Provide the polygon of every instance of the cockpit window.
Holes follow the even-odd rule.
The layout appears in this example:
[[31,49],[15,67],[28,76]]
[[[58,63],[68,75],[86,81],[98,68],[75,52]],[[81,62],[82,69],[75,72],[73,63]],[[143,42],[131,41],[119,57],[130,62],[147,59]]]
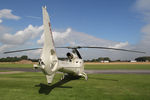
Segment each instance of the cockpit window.
[[68,52],[66,55],[71,62],[71,59],[73,59],[73,55],[72,54]]

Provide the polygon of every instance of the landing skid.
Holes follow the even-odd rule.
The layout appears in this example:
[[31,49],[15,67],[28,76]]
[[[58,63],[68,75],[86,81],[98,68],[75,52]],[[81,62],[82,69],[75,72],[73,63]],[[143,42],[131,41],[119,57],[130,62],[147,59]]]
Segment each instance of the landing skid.
[[79,74],[80,76],[85,78],[85,80],[88,80],[88,77],[86,73],[85,72],[81,72],[83,73]]

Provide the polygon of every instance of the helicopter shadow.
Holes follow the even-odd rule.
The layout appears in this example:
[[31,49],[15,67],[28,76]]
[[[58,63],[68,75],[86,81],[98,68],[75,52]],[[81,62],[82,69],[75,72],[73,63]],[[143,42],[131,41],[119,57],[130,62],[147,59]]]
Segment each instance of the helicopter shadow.
[[69,86],[61,86],[64,84],[69,82],[73,80],[76,80],[74,79],[64,79],[62,80],[61,80],[54,84],[50,85],[41,83],[37,85],[34,86],[36,87],[40,87],[39,92],[39,94],[43,94],[48,95],[50,93],[51,93],[52,90],[56,88],[73,88]]

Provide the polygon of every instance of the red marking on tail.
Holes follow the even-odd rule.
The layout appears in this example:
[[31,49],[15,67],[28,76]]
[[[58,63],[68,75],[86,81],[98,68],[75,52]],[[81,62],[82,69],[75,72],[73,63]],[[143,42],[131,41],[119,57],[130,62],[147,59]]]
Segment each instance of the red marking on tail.
[[53,44],[54,44],[53,33],[52,35],[51,25],[49,21],[48,25],[49,23],[50,33],[52,37]]

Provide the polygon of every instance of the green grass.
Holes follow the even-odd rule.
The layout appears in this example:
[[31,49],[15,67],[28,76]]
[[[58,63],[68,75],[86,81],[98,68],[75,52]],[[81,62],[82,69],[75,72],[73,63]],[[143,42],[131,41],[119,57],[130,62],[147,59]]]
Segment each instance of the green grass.
[[0,72],[8,72],[10,71],[4,70],[0,70]]
[[[150,64],[85,64],[85,69],[101,69],[99,70],[107,69],[105,70],[110,69],[149,69],[150,71]],[[0,63],[0,67],[11,68],[33,68],[33,64],[8,64],[4,63],[6,64]]]
[[55,78],[52,84],[53,85],[46,85],[46,81],[45,76],[41,73],[22,73],[18,74],[0,75],[0,100],[149,100],[150,96],[150,75],[146,74],[145,75],[133,74],[90,74],[89,77],[88,81],[86,81],[82,79],[77,80],[73,80],[61,85],[55,83],[59,81],[61,74],[56,74]]
[[33,68],[33,64],[17,64],[5,63],[0,63],[0,67],[11,68]]
[[102,69],[100,70],[107,69],[105,70],[110,69],[149,69],[150,71],[150,64],[94,64],[96,65],[93,64],[89,65],[91,64],[87,65],[86,63],[85,68],[86,69]]

